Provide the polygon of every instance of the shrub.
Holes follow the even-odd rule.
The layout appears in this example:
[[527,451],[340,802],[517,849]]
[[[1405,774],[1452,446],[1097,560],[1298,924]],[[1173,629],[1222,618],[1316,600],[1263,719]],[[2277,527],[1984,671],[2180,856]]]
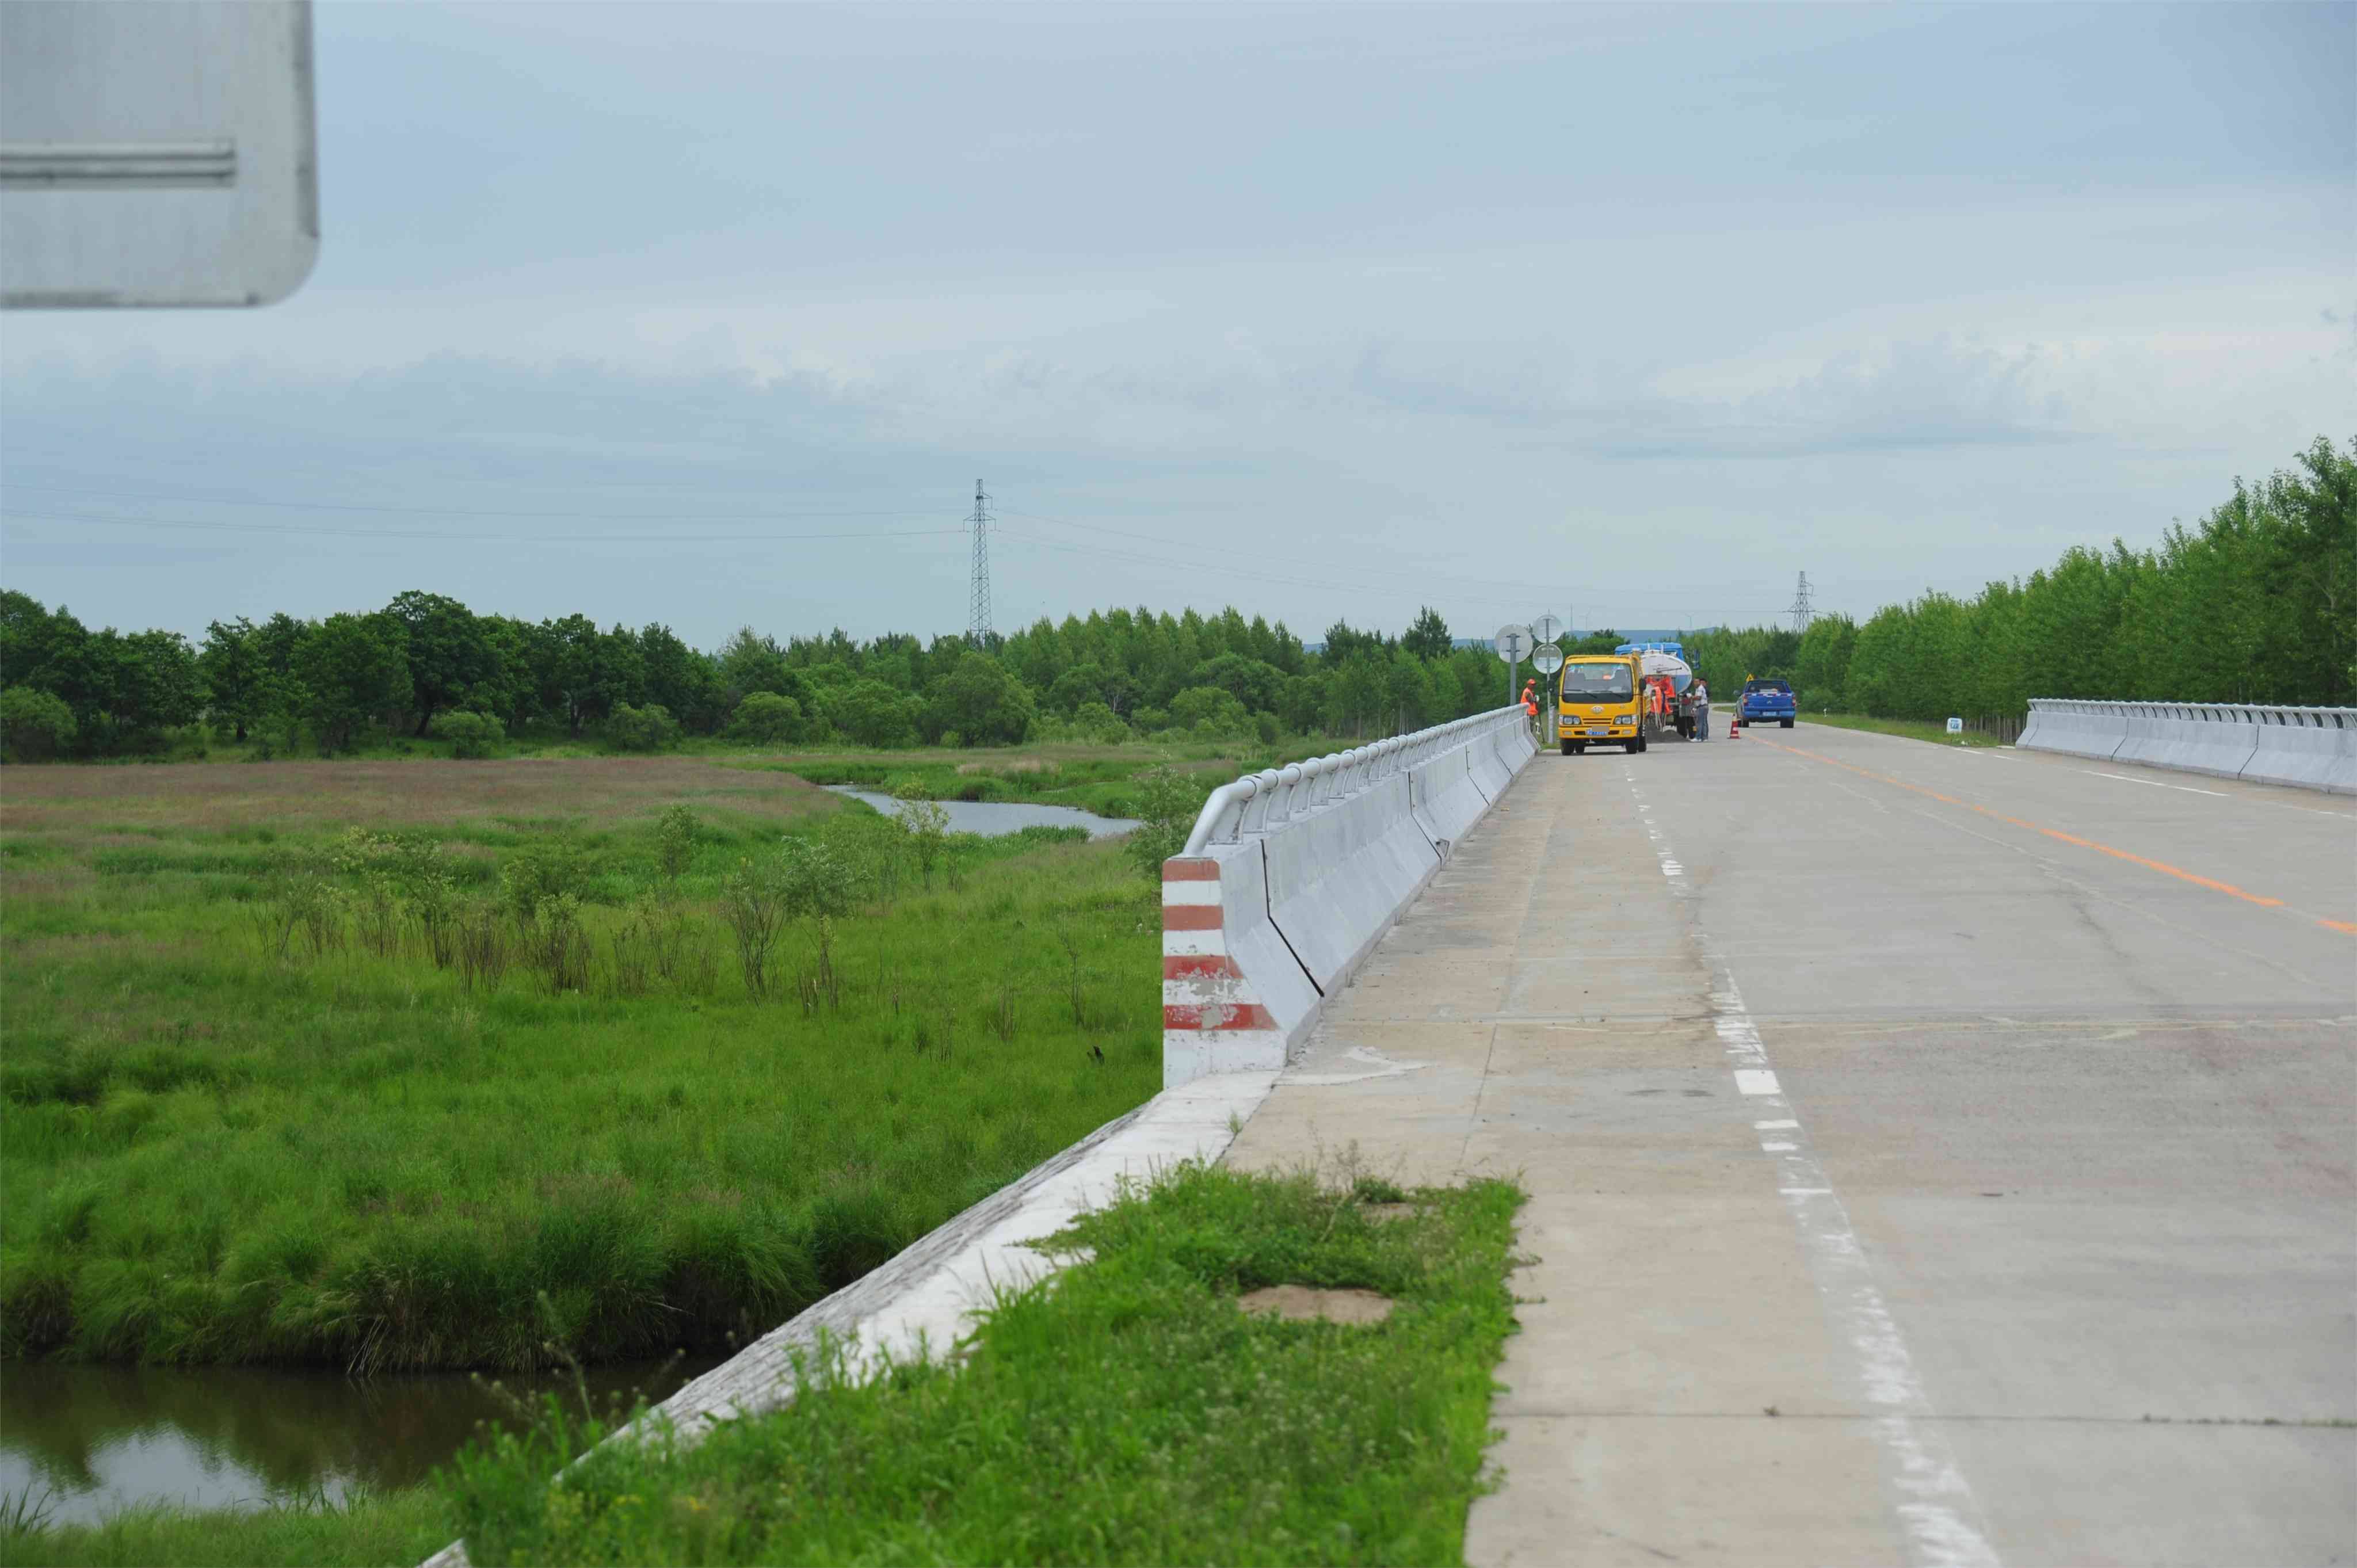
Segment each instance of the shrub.
[[1086,738],[1104,744],[1114,743],[1128,738],[1128,726],[1103,702],[1093,701],[1082,703],[1074,714],[1071,727]]
[[610,742],[625,750],[640,752],[661,751],[676,742],[681,728],[665,707],[651,703],[636,709],[627,704],[617,704],[608,721],[606,732]]
[[1145,770],[1135,777],[1140,826],[1128,836],[1125,846],[1134,863],[1151,879],[1160,879],[1162,862],[1180,852],[1209,790],[1183,772],[1166,767]]
[[544,900],[560,896],[580,897],[586,889],[589,871],[581,847],[567,836],[550,835],[519,847],[500,864],[501,897],[520,927],[530,928]]
[[789,696],[765,692],[748,693],[737,707],[727,731],[732,738],[768,744],[778,744],[802,739],[805,732],[805,719],[801,704]]
[[1200,686],[1182,690],[1170,700],[1169,719],[1173,725],[1188,729],[1206,738],[1222,738],[1252,734],[1250,714],[1233,694],[1215,686]]
[[0,691],[0,748],[10,761],[41,761],[66,748],[74,739],[78,729],[68,705],[55,694],[19,685]]
[[674,804],[661,814],[656,825],[656,843],[659,869],[666,883],[675,885],[685,871],[693,856],[695,828],[694,815],[684,806]]
[[460,711],[443,715],[438,722],[437,727],[443,738],[450,743],[454,759],[481,759],[490,756],[497,742],[504,736],[504,726],[492,715],[472,711]]
[[899,806],[897,821],[913,847],[924,887],[930,889],[931,874],[948,843],[949,814],[945,807],[927,796],[921,783],[911,779],[895,788],[893,794]]

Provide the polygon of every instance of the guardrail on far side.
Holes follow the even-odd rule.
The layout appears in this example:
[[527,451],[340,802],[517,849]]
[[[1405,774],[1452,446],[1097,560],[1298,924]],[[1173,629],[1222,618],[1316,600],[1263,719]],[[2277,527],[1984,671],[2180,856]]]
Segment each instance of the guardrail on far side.
[[1537,750],[1527,712],[1517,704],[1348,751],[1237,779],[1209,797],[1180,854],[1163,863],[1165,1086],[1219,1073],[1277,1069],[1398,915],[1420,892],[1466,832],[1485,814]]
[[2017,744],[2020,748],[2357,795],[2357,709],[2237,704],[2201,704],[2062,699],[2033,699],[2028,725]]

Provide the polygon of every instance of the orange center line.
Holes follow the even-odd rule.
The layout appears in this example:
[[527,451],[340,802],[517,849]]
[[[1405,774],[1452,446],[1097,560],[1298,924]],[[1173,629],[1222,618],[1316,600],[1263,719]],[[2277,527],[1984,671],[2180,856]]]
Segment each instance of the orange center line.
[[[2263,908],[2285,908],[2283,900],[2262,895],[2158,861],[2086,838],[1994,811],[1988,808],[1795,746],[1762,740],[1757,744],[1842,768],[1859,776],[1971,811],[2014,826],[2140,866]],[[2317,924],[2340,932],[2357,935],[2357,924],[2312,916]]]

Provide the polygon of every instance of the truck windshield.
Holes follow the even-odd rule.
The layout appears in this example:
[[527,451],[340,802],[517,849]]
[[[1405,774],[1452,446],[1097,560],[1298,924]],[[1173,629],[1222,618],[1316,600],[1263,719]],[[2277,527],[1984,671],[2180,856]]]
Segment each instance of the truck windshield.
[[1627,701],[1635,695],[1627,665],[1594,665],[1566,664],[1562,671],[1562,700],[1567,703],[1588,703]]

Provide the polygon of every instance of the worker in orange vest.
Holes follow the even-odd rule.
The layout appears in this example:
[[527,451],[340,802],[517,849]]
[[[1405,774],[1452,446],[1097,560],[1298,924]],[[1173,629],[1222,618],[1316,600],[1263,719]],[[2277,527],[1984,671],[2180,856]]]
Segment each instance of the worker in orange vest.
[[1535,697],[1536,680],[1533,679],[1526,682],[1521,700],[1527,715],[1535,717],[1538,712],[1538,708]]

